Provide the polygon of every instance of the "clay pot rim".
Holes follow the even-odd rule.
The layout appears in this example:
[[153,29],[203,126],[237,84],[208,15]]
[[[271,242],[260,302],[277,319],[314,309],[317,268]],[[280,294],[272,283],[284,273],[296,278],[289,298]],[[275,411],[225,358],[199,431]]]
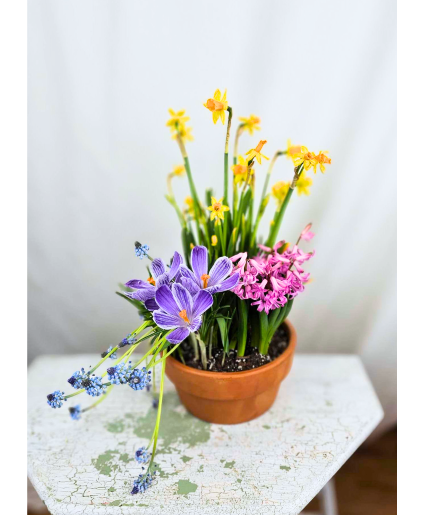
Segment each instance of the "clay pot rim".
[[237,378],[243,378],[252,377],[256,375],[264,373],[267,370],[277,367],[294,353],[297,342],[297,337],[294,326],[289,320],[285,320],[282,324],[285,325],[289,335],[289,342],[288,346],[280,356],[271,362],[251,370],[236,372],[214,372],[196,369],[192,367],[185,365],[176,359],[171,355],[168,357],[172,358],[172,366],[184,373],[204,378],[207,377],[212,379]]

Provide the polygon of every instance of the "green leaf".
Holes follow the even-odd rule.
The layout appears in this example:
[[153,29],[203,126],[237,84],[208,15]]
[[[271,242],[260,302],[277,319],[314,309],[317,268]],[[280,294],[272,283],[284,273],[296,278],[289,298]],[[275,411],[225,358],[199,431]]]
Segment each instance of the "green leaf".
[[228,337],[227,324],[223,317],[222,319],[221,317],[217,319],[217,323],[219,327],[224,350],[225,354],[228,354],[229,350],[229,341]]
[[242,299],[238,299],[238,311],[239,315],[238,324],[238,335],[237,339],[238,345],[238,356],[244,356],[245,354],[247,336],[248,322],[248,310],[249,306],[247,301]]

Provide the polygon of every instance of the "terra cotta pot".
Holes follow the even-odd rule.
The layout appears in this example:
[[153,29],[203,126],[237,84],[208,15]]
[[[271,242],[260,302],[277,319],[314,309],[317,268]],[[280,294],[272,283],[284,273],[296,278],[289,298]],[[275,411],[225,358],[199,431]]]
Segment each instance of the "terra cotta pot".
[[288,320],[284,324],[288,333],[289,343],[284,352],[276,359],[268,364],[252,370],[239,372],[211,372],[197,369],[184,365],[171,356],[166,363],[166,374],[174,384],[183,405],[195,416],[207,422],[223,424],[235,424],[245,422],[258,417],[267,411],[272,405],[277,395],[281,382],[288,374],[291,368],[296,344],[296,333],[294,327]]

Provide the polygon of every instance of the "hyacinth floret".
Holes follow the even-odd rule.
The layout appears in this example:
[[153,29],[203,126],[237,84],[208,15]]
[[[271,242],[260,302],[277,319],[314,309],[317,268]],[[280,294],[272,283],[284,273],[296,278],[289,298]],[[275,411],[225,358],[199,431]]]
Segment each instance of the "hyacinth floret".
[[282,253],[278,251],[285,247],[285,242],[280,241],[272,249],[262,245],[258,245],[262,252],[254,258],[248,259],[246,253],[241,253],[231,258],[235,265],[232,274],[239,274],[240,281],[232,291],[240,298],[253,300],[252,305],[256,305],[258,311],[265,311],[268,315],[271,310],[283,307],[289,300],[294,298],[304,290],[304,285],[309,279],[309,274],[305,273],[301,265],[313,256],[315,252],[307,253],[303,252],[296,244],[292,249],[287,248]]
[[145,367],[141,369],[137,369],[137,368],[133,370],[130,377],[128,381],[128,385],[133,389],[137,391],[138,390],[142,390],[150,383],[151,379],[151,371],[147,371]]
[[149,246],[147,245],[143,245],[137,241],[135,243],[135,255],[141,259],[148,256]]

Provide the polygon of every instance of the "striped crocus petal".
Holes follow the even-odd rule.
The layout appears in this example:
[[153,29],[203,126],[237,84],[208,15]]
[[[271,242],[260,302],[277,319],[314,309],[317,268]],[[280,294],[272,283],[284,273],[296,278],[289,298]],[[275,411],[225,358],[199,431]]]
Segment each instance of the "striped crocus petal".
[[180,268],[183,263],[183,257],[176,251],[174,254],[173,260],[169,271],[168,272],[168,277],[170,281],[176,276]]
[[188,337],[190,333],[190,330],[186,327],[178,327],[172,332],[168,335],[166,339],[171,343],[176,345],[180,343]]
[[214,264],[211,269],[209,273],[210,277],[208,281],[208,286],[213,286],[218,284],[222,282],[230,273],[233,267],[232,263],[228,257],[220,257]]
[[191,264],[195,275],[199,279],[204,275],[208,273],[208,251],[206,247],[202,246],[197,246],[192,249],[191,256]]

